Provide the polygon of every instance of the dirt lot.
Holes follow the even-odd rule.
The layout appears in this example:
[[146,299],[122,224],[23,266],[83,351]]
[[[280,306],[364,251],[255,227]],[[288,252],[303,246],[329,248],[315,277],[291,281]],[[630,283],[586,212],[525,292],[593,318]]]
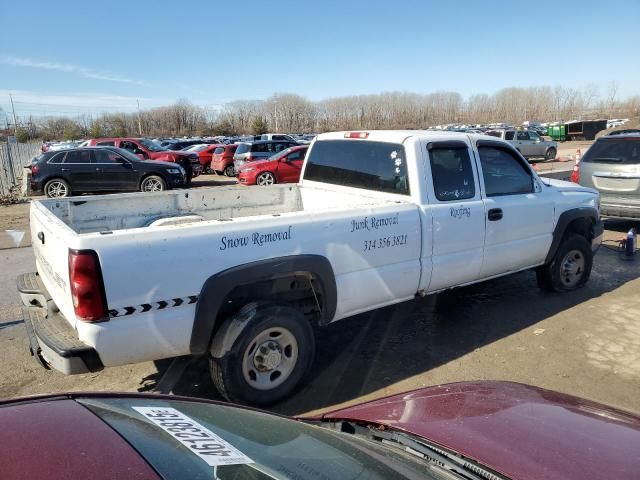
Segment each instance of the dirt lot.
[[[547,294],[537,290],[533,272],[523,272],[515,275],[378,310],[336,323],[319,332],[315,366],[307,384],[295,396],[272,408],[279,413],[296,414],[369,399],[422,386],[471,379],[504,379],[528,383],[586,397],[640,412],[640,325],[637,314],[640,309],[640,258],[632,262],[623,261],[618,254],[602,248],[596,257],[592,278],[586,287],[578,291],[561,295]],[[14,281],[16,274],[34,269],[31,248],[0,250],[0,397],[11,397],[38,393],[86,390],[139,391],[153,388],[160,376],[153,363],[113,368],[94,374],[67,376],[40,368],[29,355]],[[175,388],[175,393],[213,398],[218,398],[207,372],[207,360],[201,359],[190,368]],[[606,239],[618,238],[631,226],[625,222],[607,222]]]

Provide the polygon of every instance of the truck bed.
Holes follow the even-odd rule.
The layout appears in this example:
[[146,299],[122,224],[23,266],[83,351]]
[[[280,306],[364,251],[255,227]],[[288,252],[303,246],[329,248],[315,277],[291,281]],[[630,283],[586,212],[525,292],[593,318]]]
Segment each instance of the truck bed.
[[212,221],[222,221],[266,215],[277,216],[288,213],[323,210],[329,208],[395,203],[388,200],[365,195],[357,195],[350,192],[337,192],[332,190],[330,194],[325,189],[309,187],[300,188],[296,185],[275,185],[269,188],[248,188],[244,186],[219,187],[151,193],[137,193],[112,196],[86,196],[67,199],[43,200],[37,202],[77,234],[114,232],[121,230],[162,227]]

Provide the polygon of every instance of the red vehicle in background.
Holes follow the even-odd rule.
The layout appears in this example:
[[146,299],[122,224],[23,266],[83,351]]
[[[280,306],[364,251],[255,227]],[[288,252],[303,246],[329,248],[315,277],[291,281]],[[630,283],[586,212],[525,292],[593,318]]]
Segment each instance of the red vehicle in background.
[[219,174],[223,174],[229,177],[235,176],[233,161],[233,157],[238,146],[238,144],[229,144],[227,145],[219,145],[214,150],[210,166],[211,170]]
[[213,153],[216,149],[220,147],[224,147],[224,145],[218,144],[198,144],[186,148],[181,151],[190,153],[194,153],[198,155],[200,163],[203,169],[203,173],[210,174],[215,173],[211,167]]
[[143,160],[153,160],[177,163],[183,167],[187,174],[187,181],[190,182],[191,178],[196,177],[202,173],[202,167],[197,154],[190,152],[174,151],[168,150],[151,140],[143,138],[96,138],[87,141],[87,146],[113,146],[127,150],[136,155]]
[[277,183],[296,183],[299,181],[302,165],[308,149],[309,145],[301,145],[287,148],[281,152],[265,160],[257,160],[246,164],[241,167],[237,173],[239,183],[245,185],[271,185]]

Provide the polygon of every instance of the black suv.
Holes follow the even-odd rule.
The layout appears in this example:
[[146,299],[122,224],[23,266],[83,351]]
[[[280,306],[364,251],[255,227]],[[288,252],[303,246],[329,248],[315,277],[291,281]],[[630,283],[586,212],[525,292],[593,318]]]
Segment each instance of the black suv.
[[122,191],[137,191],[150,192],[185,186],[185,170],[178,164],[158,161],[142,161],[135,155],[126,150],[114,147],[86,147],[44,153],[33,159],[31,166],[31,188],[34,193],[43,193],[50,198],[59,198],[85,192]]

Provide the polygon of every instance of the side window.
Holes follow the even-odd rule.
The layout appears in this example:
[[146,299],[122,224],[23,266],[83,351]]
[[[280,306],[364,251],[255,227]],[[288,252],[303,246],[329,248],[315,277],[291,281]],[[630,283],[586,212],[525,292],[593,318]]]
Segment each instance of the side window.
[[66,152],[60,152],[53,156],[47,163],[53,164],[57,164],[62,163],[64,158],[66,154]]
[[293,161],[300,160],[304,157],[302,157],[303,151],[295,151],[288,155],[287,158],[288,161]]
[[505,132],[505,140],[513,140],[514,138],[514,133],[516,133],[512,131],[509,131]]
[[275,143],[274,146],[274,150],[276,153],[285,150],[287,147],[288,149],[290,145],[285,143]]
[[434,189],[436,197],[439,201],[458,201],[464,199],[473,198],[475,195],[475,184],[469,154],[467,148],[432,148],[429,153]]
[[68,151],[64,161],[65,164],[88,164],[92,163],[91,160],[91,150],[76,150],[72,151]]
[[273,135],[272,138],[274,140],[286,140],[286,137],[283,135]]
[[530,140],[531,140],[535,141],[540,139],[538,138],[540,138],[538,134],[534,132],[530,132],[528,133]]
[[517,133],[517,140],[529,140],[529,135],[527,132],[519,131]]
[[267,148],[272,144],[264,143],[257,143],[252,145],[250,149],[252,152],[259,153],[263,153],[271,151]]
[[115,146],[115,141],[105,141],[101,142],[97,142],[96,145],[97,146]]
[[533,192],[533,182],[531,173],[513,153],[505,149],[501,149],[492,147],[478,147],[482,169],[486,193],[487,197],[494,196],[516,194],[524,194]]
[[99,149],[94,150],[94,159],[95,163],[124,163],[123,157],[114,152],[110,150],[104,149],[105,150]]
[[133,151],[137,150],[137,145],[132,142],[128,141],[122,141],[120,144],[120,148],[127,149],[125,150]]

